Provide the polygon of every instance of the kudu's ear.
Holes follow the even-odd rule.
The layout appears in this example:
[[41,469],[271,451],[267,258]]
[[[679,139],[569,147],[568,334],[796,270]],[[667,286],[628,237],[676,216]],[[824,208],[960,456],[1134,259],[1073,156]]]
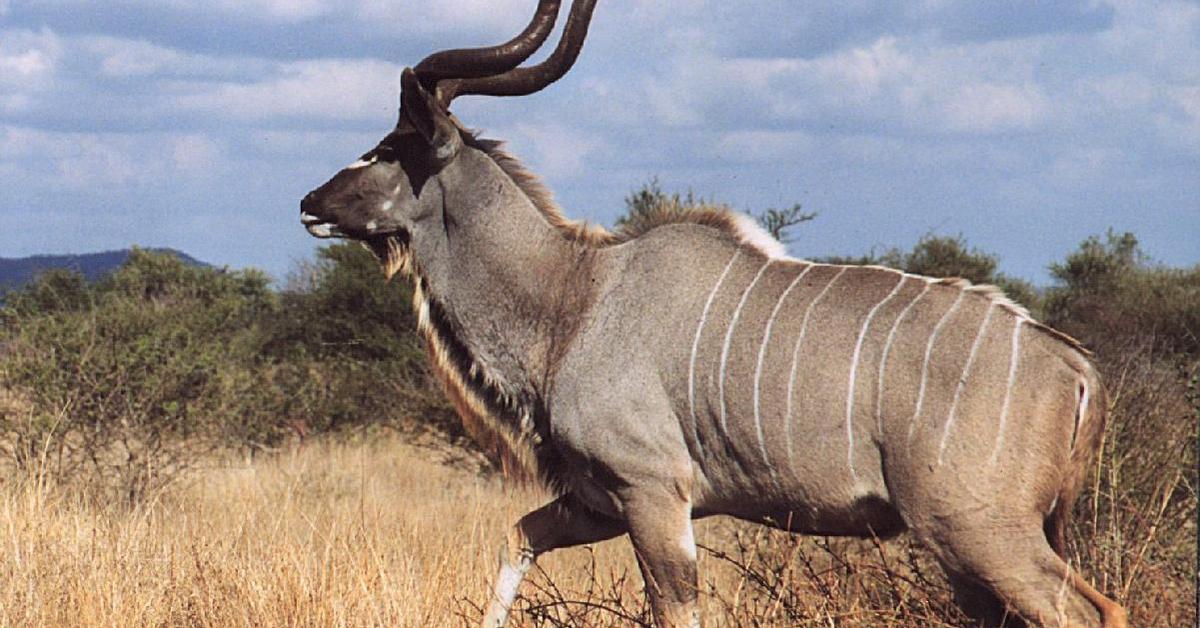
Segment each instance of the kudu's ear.
[[456,155],[462,144],[458,129],[447,113],[442,110],[434,96],[422,85],[411,68],[404,68],[401,78],[401,117],[407,119],[433,149],[434,159],[443,164],[448,163]]

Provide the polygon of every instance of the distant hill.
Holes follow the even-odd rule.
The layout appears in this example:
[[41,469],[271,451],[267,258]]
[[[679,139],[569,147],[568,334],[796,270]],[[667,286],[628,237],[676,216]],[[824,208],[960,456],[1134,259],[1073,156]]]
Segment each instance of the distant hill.
[[[114,270],[126,261],[131,249],[72,255],[43,255],[18,258],[0,258],[0,292],[21,286],[34,278],[38,273],[50,269],[69,269],[81,272],[88,281],[96,281]],[[165,249],[147,249],[157,252],[162,252],[174,255],[186,263],[198,266],[209,266],[178,250]]]

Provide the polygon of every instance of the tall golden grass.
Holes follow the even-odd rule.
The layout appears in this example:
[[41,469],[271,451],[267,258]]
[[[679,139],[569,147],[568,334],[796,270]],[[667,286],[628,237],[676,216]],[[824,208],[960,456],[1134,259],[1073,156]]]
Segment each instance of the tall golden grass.
[[[293,453],[214,465],[138,505],[100,500],[95,493],[52,484],[38,475],[8,480],[0,492],[0,626],[451,626],[477,623],[495,565],[497,541],[511,522],[547,498],[533,490],[511,490],[468,467],[446,464],[443,453],[393,436],[358,442],[316,441]],[[889,544],[804,538],[719,518],[700,523],[702,613],[708,626],[838,625],[843,626],[921,626],[962,624],[938,571],[919,551],[902,541]],[[595,625],[614,626],[645,624],[649,619],[634,558],[627,542],[618,539],[594,546],[563,550],[545,555],[523,588],[512,623],[525,626]]]

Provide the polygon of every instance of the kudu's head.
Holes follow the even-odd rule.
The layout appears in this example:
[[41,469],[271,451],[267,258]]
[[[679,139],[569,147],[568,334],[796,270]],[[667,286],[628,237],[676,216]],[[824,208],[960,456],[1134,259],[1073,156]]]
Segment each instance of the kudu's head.
[[584,41],[596,0],[575,0],[558,46],[543,63],[528,67],[517,67],[542,45],[554,27],[561,0],[540,0],[534,17],[520,34],[504,44],[486,48],[446,50],[428,56],[414,68],[405,68],[401,78],[401,104],[398,124],[376,146],[301,201],[301,222],[313,236],[321,238],[341,237],[363,241],[381,258],[389,275],[399,268],[412,240],[427,232],[441,232],[445,200],[439,185],[429,185],[442,173],[456,164],[466,152],[481,150],[464,141],[465,131],[447,109],[454,97],[468,94],[516,96],[537,92],[564,75],[576,59]]

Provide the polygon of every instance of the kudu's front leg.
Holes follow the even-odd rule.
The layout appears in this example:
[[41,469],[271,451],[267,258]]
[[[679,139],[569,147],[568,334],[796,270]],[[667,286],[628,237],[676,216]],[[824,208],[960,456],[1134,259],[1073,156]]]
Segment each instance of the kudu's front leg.
[[517,524],[510,529],[500,550],[499,570],[493,585],[493,593],[482,624],[485,628],[498,628],[504,626],[522,580],[539,555],[550,550],[606,540],[626,532],[627,528],[621,522],[603,517],[585,508],[568,494],[523,516]]
[[629,532],[641,569],[656,623],[661,628],[692,628],[700,625],[697,601],[697,556],[691,516],[691,505],[672,491],[648,491],[631,497],[624,503]]

